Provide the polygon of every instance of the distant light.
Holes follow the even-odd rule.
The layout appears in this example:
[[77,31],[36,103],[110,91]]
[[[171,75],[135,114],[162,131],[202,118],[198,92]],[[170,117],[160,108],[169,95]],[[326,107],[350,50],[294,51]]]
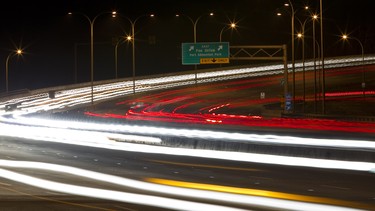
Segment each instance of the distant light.
[[304,7],[306,11],[307,10],[310,8],[307,6]]
[[212,16],[215,14],[211,12],[209,15]]
[[346,35],[342,35],[343,40],[344,39],[348,39],[348,36]]
[[287,3],[285,3],[284,6],[288,7],[290,5]]
[[319,17],[317,15],[313,15],[313,19],[317,19]]
[[230,27],[233,28],[237,27],[236,26],[236,24],[235,23],[231,23]]
[[298,33],[297,36],[299,38],[301,38],[303,36],[302,33]]
[[127,38],[125,38],[129,41],[133,39],[132,38],[131,36],[127,36]]
[[278,16],[282,16],[282,13],[278,12],[277,15]]
[[178,17],[181,15],[177,14],[174,16]]
[[20,49],[19,49],[15,52],[18,54],[22,54],[22,50]]
[[150,17],[154,17],[155,15],[154,14],[150,14]]

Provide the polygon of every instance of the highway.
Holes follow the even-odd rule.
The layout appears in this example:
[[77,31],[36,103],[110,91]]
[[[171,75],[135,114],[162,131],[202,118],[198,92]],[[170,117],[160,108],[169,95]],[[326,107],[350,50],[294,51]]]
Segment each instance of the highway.
[[[244,210],[375,210],[375,199],[373,183],[375,168],[374,141],[375,124],[371,122],[337,121],[326,119],[312,119],[280,117],[281,73],[273,67],[261,67],[262,71],[221,74],[215,72],[207,73],[218,77],[202,79],[198,86],[192,79],[183,79],[183,75],[160,79],[145,79],[137,81],[139,94],[131,96],[131,82],[102,85],[95,87],[95,99],[99,101],[93,106],[81,107],[90,101],[89,88],[58,91],[53,99],[45,93],[2,101],[0,108],[0,136],[1,206],[8,209],[31,207],[38,210]],[[328,73],[329,82],[352,84],[343,92],[339,89],[329,91],[329,100],[352,99],[354,103],[363,93],[354,85],[358,83],[350,76],[363,69],[349,66],[339,71],[333,69]],[[373,103],[374,77],[373,65],[367,65],[366,69],[369,83],[366,89],[366,102]],[[7,109],[7,105],[16,105],[16,109]],[[298,87],[302,83],[298,74]],[[310,103],[313,96],[308,95]]]
[[[260,210],[279,210],[283,208],[287,210],[341,210],[339,206],[366,209],[371,210],[375,205],[375,199],[373,194],[375,174],[369,172],[348,170],[326,169],[259,164],[250,162],[233,161],[222,159],[202,158],[193,156],[181,156],[158,153],[133,152],[126,149],[136,149],[137,146],[122,145],[115,150],[103,147],[92,147],[54,142],[33,141],[15,138],[1,139],[1,166],[2,178],[0,191],[2,208],[21,208],[26,206],[41,210],[54,208],[58,210],[158,210],[170,209],[175,210],[202,210],[204,204],[208,206],[219,205],[223,207],[217,210],[228,210],[224,207]],[[158,200],[163,201],[165,197],[181,200],[174,202],[169,202],[170,207],[158,204]],[[198,203],[197,208],[191,207],[187,208],[181,207],[183,201]],[[44,181],[26,180],[16,173],[45,180]],[[191,193],[181,188],[193,188],[198,191]],[[156,186],[157,185],[176,187],[177,190]],[[147,206],[147,200],[157,208]],[[126,195],[130,193],[137,194],[134,198]],[[201,190],[215,191],[209,194]],[[61,185],[52,184],[48,182],[57,182]],[[162,197],[148,199],[149,196]],[[60,184],[69,185],[73,187],[65,187]],[[320,206],[314,203],[325,204]],[[24,186],[28,182],[30,186]]]

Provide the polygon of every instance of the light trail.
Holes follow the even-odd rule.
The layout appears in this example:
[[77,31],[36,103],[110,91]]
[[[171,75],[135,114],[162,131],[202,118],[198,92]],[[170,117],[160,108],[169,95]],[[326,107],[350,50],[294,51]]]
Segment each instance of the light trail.
[[[108,200],[137,204],[170,209],[198,211],[205,210],[234,211],[245,211],[242,209],[234,208],[223,206],[201,203],[188,201],[155,196],[117,191],[102,189],[80,186],[50,181],[45,179],[41,179],[34,177],[29,176],[4,169],[0,169],[0,177],[44,189],[65,193]],[[43,170],[47,170],[51,171],[51,169],[42,168]],[[45,165],[50,167],[52,165]],[[71,168],[70,170],[76,170]],[[40,165],[43,167],[43,164]]]
[[[22,125],[23,124],[33,126],[41,126],[44,128],[54,128],[80,130],[81,132],[92,131],[105,131],[113,133],[132,134],[155,136],[167,136],[178,137],[197,138],[217,140],[228,140],[245,142],[287,144],[289,145],[335,147],[339,148],[358,149],[368,149],[372,150],[375,149],[375,143],[371,140],[367,141],[361,140],[349,140],[317,138],[307,138],[291,136],[269,135],[253,134],[234,132],[233,133],[229,132],[216,131],[192,129],[154,127],[150,126],[118,124],[106,124],[78,121],[58,120],[54,120],[38,118],[23,117],[21,116],[14,119],[4,118],[0,117],[0,121],[9,123]],[[17,130],[7,130],[9,131],[15,131]],[[6,127],[7,125],[2,126]]]
[[[190,156],[206,158],[270,164],[305,167],[339,169],[346,170],[375,172],[375,163],[367,162],[320,159],[274,155],[251,153],[247,153],[228,151],[220,151],[193,149],[174,148],[152,145],[144,145],[112,141],[111,132],[120,134],[114,136],[119,136],[123,133],[144,134],[140,137],[147,135],[168,135],[185,136],[190,133],[196,137],[203,137],[217,139],[221,139],[225,138],[233,140],[235,138],[243,140],[259,142],[271,141],[276,143],[289,142],[288,140],[292,138],[294,144],[306,145],[306,143],[311,143],[315,140],[321,144],[328,142],[332,140],[307,139],[294,137],[290,137],[268,136],[252,134],[230,133],[199,130],[177,129],[143,126],[117,125],[111,124],[111,125],[66,121],[58,121],[35,119],[29,119],[31,125],[16,125],[0,124],[1,128],[0,135],[14,137],[21,137],[31,139],[50,141],[70,144],[104,148],[116,150],[131,151],[146,153],[153,153],[183,156]],[[370,141],[342,141],[336,140],[332,146],[351,147],[374,148],[374,142]],[[27,118],[19,122],[25,124]],[[98,132],[98,131],[107,129],[107,132]],[[44,124],[48,124],[43,127],[40,127]],[[23,131],[21,135],[18,131]],[[122,140],[127,140],[125,136]],[[76,129],[69,129],[74,127]]]
[[[42,93],[25,97],[12,99],[0,102],[0,115],[15,114],[24,114],[68,108],[80,105],[88,105],[91,101],[91,87],[82,87],[73,89],[56,91],[55,98],[50,100],[48,93]],[[237,79],[254,76],[261,76],[281,74],[284,68],[281,63],[276,65],[268,65],[256,67],[233,69],[198,73],[198,83],[214,82],[226,80]],[[171,76],[136,80],[136,93],[187,85],[195,83],[195,74],[182,74]],[[126,95],[132,93],[132,81],[125,81],[93,86],[95,101],[104,100]],[[358,58],[347,58],[335,59],[325,59],[326,68],[334,68],[351,66],[355,66],[362,59]],[[5,105],[17,104],[17,111],[5,111]],[[375,57],[370,56],[365,58],[366,64],[371,64],[375,63]],[[313,62],[305,62],[305,70],[313,70]],[[302,71],[302,63],[296,63],[296,71]]]
[[[218,191],[203,190],[165,185],[134,180],[73,167],[53,164],[36,162],[16,161],[0,160],[0,166],[10,168],[25,168],[29,169],[50,171],[68,174],[96,180],[117,185],[144,190],[150,192],[167,194],[193,198],[201,200],[204,199],[219,202],[228,202],[241,205],[254,206],[277,209],[298,210],[309,210],[313,211],[322,210],[341,210],[339,211],[360,210],[353,208],[303,202],[305,200],[310,202],[312,198],[300,196],[296,202],[289,199],[296,199],[297,197],[285,194],[282,195],[284,199],[281,197],[272,198],[277,194],[270,194],[266,197],[259,194],[252,196],[252,194],[234,194],[227,191],[222,192]],[[4,169],[0,169],[0,177],[23,183],[45,189],[72,194],[125,202],[184,210],[241,210],[223,206],[185,201],[154,196],[128,193],[124,192],[100,189],[79,186],[54,182],[25,175]],[[330,204],[330,200],[325,200],[319,199],[320,200]],[[338,205],[337,201],[331,200],[336,205]],[[155,178],[149,180],[155,182]],[[350,204],[341,202],[343,204],[348,205]],[[278,193],[279,197],[282,194]]]
[[[0,103],[0,115],[7,116],[0,119],[0,135],[12,137],[49,141],[118,150],[132,151],[146,153],[155,153],[186,156],[191,156],[216,159],[226,159],[238,161],[295,166],[375,172],[375,163],[303,158],[248,153],[226,152],[203,150],[179,149],[155,146],[160,143],[160,139],[145,136],[145,135],[180,136],[192,138],[210,138],[215,140],[224,138],[229,140],[242,141],[251,141],[265,143],[276,143],[296,145],[324,146],[350,148],[374,149],[374,145],[369,141],[349,140],[313,139],[284,136],[275,136],[195,130],[123,125],[109,125],[89,123],[45,120],[20,117],[27,114],[58,109],[65,109],[75,106],[88,104],[91,100],[90,93],[90,86],[76,89],[57,91],[54,99],[50,99],[47,93],[43,93],[21,98],[8,100]],[[255,76],[272,75],[280,74],[283,69],[283,65],[269,65],[269,66],[199,73],[198,83],[211,82]],[[175,87],[194,83],[194,74],[187,74],[183,75],[136,80],[136,91],[138,92]],[[250,198],[246,196],[242,202],[242,198],[235,194],[232,200],[241,199],[238,203],[258,203],[265,204],[279,208],[284,206],[289,210],[297,209],[326,210],[339,209],[338,207],[286,201],[276,201],[271,199]],[[99,101],[125,95],[132,92],[131,80],[109,84],[99,85],[94,86],[95,94],[95,100]],[[112,194],[120,198],[125,197],[125,193],[106,190],[97,190],[76,186],[66,186],[66,184],[48,183],[63,187],[76,188],[84,192],[89,190],[93,193]],[[10,179],[18,178],[23,181],[27,178],[34,180],[31,185],[35,185],[41,182],[49,182],[8,171],[0,168],[2,172],[1,176]],[[358,59],[347,59],[345,60],[326,60],[327,68],[350,66],[354,62],[359,62]],[[5,106],[10,104],[17,104],[17,111],[6,111]],[[143,145],[127,143],[123,141],[142,143],[150,143],[156,145]],[[372,64],[375,58],[369,56],[366,60],[368,64]],[[296,71],[302,71],[301,64],[296,64]],[[205,197],[216,196],[210,193],[205,192]],[[8,118],[12,113],[16,119]],[[138,134],[128,136],[123,133]],[[177,189],[179,193],[187,191]],[[225,200],[228,200],[228,195],[224,195]],[[218,122],[217,118],[211,121]],[[196,191],[190,196],[195,196]],[[118,200],[113,198],[110,200]]]

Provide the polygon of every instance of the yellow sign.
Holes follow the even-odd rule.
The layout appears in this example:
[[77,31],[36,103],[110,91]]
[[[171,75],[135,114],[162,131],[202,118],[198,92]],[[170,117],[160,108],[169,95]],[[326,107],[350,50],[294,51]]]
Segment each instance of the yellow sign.
[[229,58],[201,58],[200,60],[200,64],[216,64],[229,63]]

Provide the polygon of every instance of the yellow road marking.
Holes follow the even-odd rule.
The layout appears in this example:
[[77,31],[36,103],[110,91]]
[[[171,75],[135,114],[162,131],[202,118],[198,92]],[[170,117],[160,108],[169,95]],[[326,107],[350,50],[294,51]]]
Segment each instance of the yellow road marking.
[[319,197],[309,196],[279,192],[263,190],[255,189],[242,188],[226,186],[217,185],[200,183],[196,183],[180,181],[171,180],[155,178],[146,178],[145,180],[152,183],[160,184],[178,187],[197,189],[204,190],[224,192],[228,193],[248,195],[266,197],[290,200],[306,202],[325,204],[356,208],[367,209],[374,208],[371,205],[334,199]]

